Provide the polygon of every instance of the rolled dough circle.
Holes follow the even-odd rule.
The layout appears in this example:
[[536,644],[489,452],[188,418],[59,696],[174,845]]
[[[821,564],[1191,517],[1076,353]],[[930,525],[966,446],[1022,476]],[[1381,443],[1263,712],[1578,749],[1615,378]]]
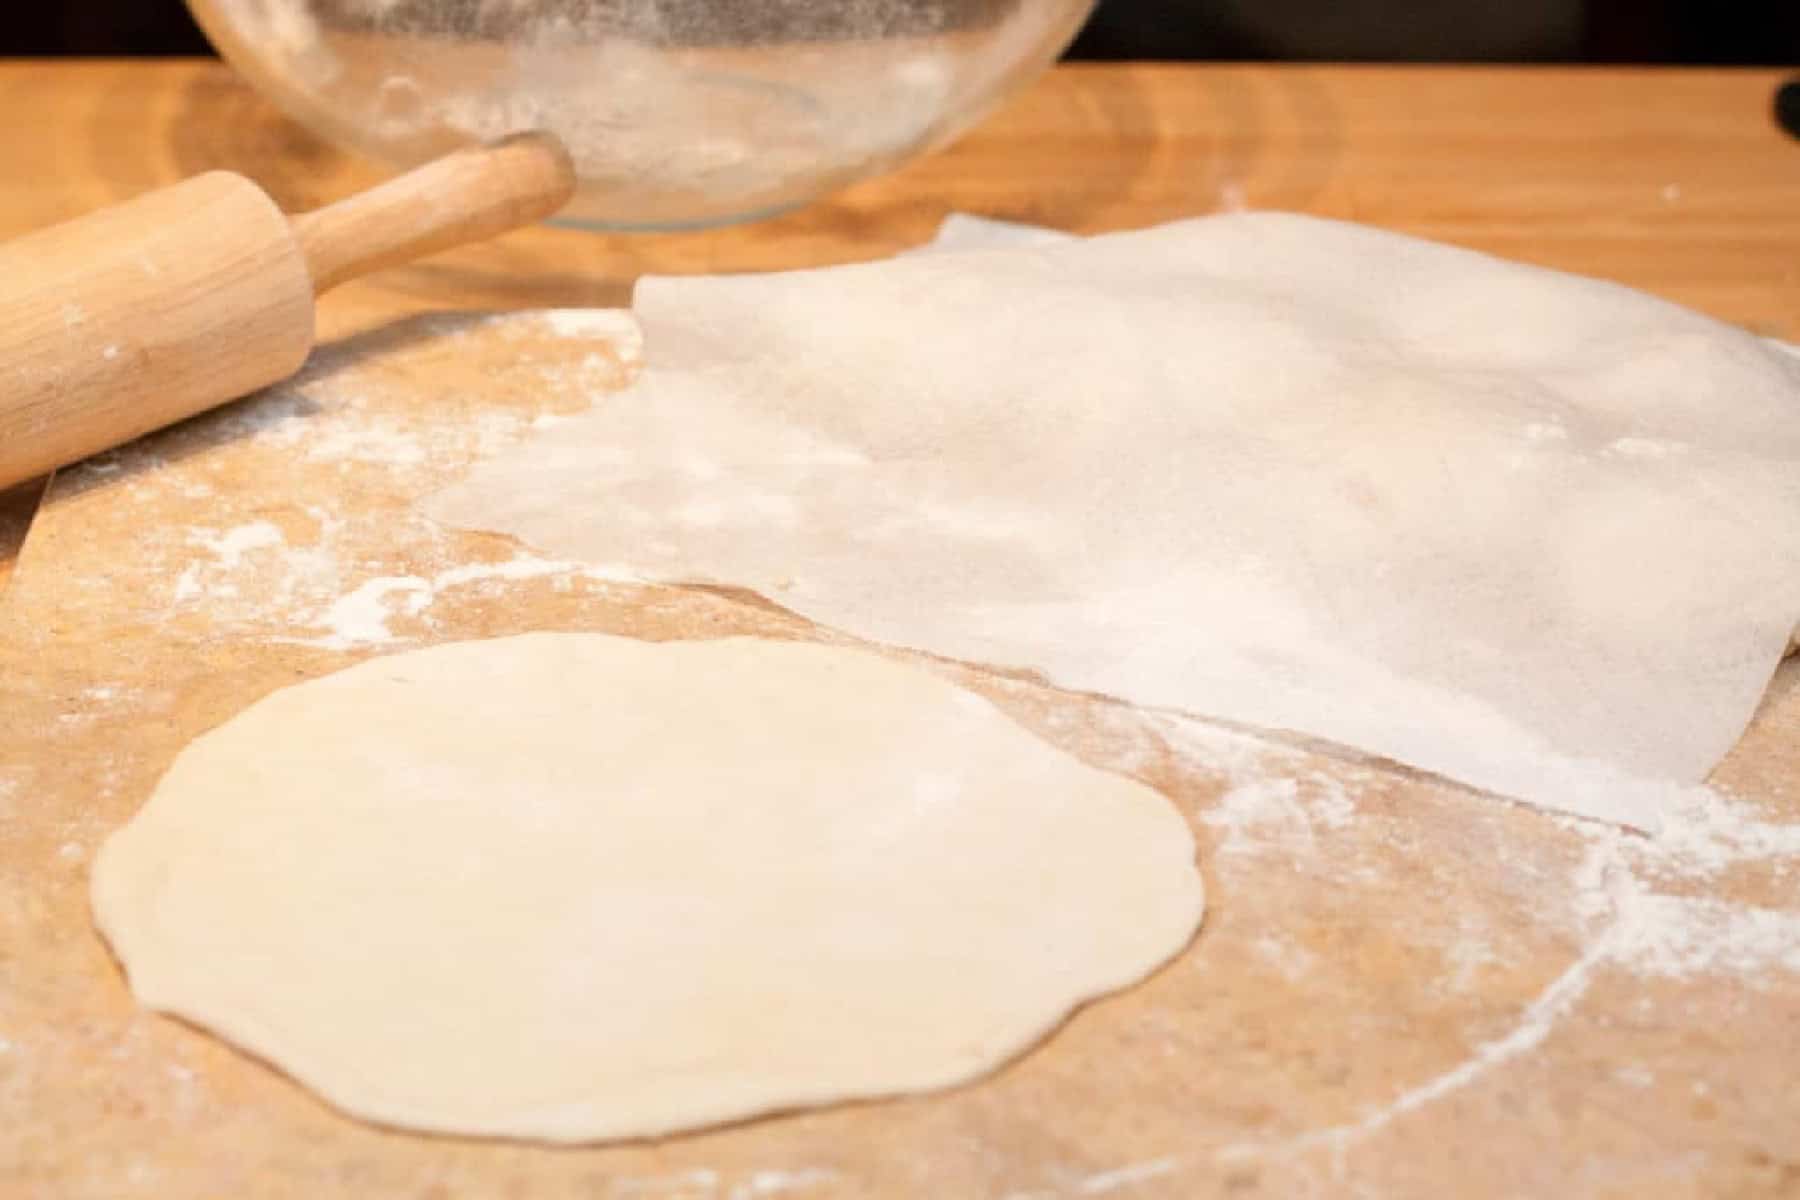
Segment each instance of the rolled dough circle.
[[866,652],[750,639],[652,644],[594,634],[531,634],[383,657],[274,693],[187,747],[134,820],[104,843],[91,878],[95,917],[144,1005],[184,1016],[265,1057],[348,1113],[431,1131],[575,1141],[651,1135],[826,1101],[938,1088],[972,1079],[1023,1050],[1085,1001],[1138,980],[1185,946],[1201,919],[1203,894],[1188,825],[1162,795],[1056,752],[981,699],[921,671]]

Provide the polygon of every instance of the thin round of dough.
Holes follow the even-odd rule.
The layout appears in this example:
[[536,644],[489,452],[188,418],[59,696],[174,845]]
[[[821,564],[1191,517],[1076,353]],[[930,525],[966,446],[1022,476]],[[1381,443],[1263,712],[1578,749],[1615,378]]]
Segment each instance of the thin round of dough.
[[378,659],[274,693],[185,749],[137,817],[105,843],[93,867],[94,915],[144,1005],[191,1019],[275,1063],[346,1112],[389,1124],[444,1132],[579,1141],[651,1135],[837,1100],[940,1088],[974,1078],[1021,1052],[1083,1002],[1140,979],[1185,946],[1204,905],[1189,827],[1161,794],[1058,753],[978,697],[923,672],[862,651],[749,639],[652,644],[596,634],[540,634],[446,645]]

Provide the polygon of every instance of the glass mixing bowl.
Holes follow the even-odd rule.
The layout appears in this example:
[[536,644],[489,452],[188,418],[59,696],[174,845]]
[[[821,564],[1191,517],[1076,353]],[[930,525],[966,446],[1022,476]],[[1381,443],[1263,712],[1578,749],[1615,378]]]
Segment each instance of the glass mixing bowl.
[[770,215],[889,168],[954,136],[1054,60],[1084,22],[1095,0],[188,0],[197,18],[224,57],[288,114],[334,142],[403,168],[465,144],[535,127],[561,136],[577,164],[582,187],[565,220],[618,230],[691,227]]

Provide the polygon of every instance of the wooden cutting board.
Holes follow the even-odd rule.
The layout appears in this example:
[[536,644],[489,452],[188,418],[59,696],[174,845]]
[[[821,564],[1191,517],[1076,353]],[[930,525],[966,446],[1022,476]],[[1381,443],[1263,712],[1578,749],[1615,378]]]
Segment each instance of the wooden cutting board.
[[[981,670],[925,664],[989,696],[1058,747],[1162,789],[1193,822],[1211,900],[1205,929],[1185,954],[1141,987],[1087,1007],[1037,1049],[988,1080],[950,1092],[782,1116],[660,1142],[572,1150],[408,1135],[344,1119],[272,1069],[181,1023],[138,1012],[86,915],[86,864],[99,841],[132,814],[182,745],[271,690],[383,652],[527,629],[592,629],[644,637],[835,637],[749,594],[621,584],[496,537],[442,529],[417,516],[415,501],[545,420],[603,398],[627,373],[616,317],[417,313],[423,297],[504,293],[495,303],[617,300],[623,274],[597,261],[657,249],[543,231],[352,291],[326,315],[329,347],[299,381],[63,474],[38,518],[0,612],[0,1196],[790,1197],[893,1196],[1783,1196],[1800,1189],[1800,760],[1800,670],[1788,667],[1717,783],[1735,795],[1691,819],[1672,849],[1369,764],[1327,757]],[[1229,147],[1230,118],[1201,118],[1208,97],[1311,97],[1361,134],[1291,120],[1256,145],[1278,164],[1255,203],[1305,203],[1281,188],[1317,168],[1329,196],[1365,196],[1378,179],[1434,169],[1429,146],[1397,141],[1416,87],[1466,101],[1534,97],[1543,75],[1443,72],[1369,82],[1359,73],[1279,73],[1061,74],[958,152],[770,231],[686,242],[672,267],[772,256],[781,232],[813,258],[872,257],[924,236],[946,206],[1041,218],[1029,203],[981,205],[998,156],[1034,188],[1079,145],[1136,145],[1150,164],[1184,137]],[[1663,118],[1686,139],[1634,171],[1750,169],[1719,136],[1753,92],[1747,77],[1716,75],[1708,108],[1605,109],[1627,131]],[[236,105],[295,154],[335,163],[205,67],[132,77],[162,103]],[[1088,224],[1123,224],[1210,206],[1168,175],[1129,204],[1086,212]],[[1747,291],[1714,309],[1793,335],[1791,292],[1787,309]],[[1800,250],[1800,229],[1771,214],[1757,235]],[[1567,124],[1529,124],[1553,148],[1577,137]],[[1763,167],[1794,200],[1800,168]],[[1572,112],[1588,84],[1557,75]],[[573,281],[542,274],[565,247]],[[1623,162],[1591,168],[1622,189]],[[1577,243],[1567,222],[1540,249]],[[1551,169],[1587,171],[1572,148]],[[1339,139],[1323,163],[1309,145]],[[1596,218],[1594,239],[1623,236]]]

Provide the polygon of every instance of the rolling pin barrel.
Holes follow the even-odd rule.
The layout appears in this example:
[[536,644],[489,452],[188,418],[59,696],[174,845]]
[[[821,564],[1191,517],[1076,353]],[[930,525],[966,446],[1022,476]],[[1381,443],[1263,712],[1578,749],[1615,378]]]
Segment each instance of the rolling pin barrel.
[[307,266],[284,215],[260,188],[236,174],[210,173],[0,246],[0,488],[28,479],[285,378],[301,366],[313,345],[313,292]]
[[0,490],[290,377],[314,347],[314,296],[347,279],[551,216],[572,196],[576,181],[566,151],[548,134],[524,134],[445,157],[339,204],[290,220],[259,186],[223,171],[207,174],[0,246]]

